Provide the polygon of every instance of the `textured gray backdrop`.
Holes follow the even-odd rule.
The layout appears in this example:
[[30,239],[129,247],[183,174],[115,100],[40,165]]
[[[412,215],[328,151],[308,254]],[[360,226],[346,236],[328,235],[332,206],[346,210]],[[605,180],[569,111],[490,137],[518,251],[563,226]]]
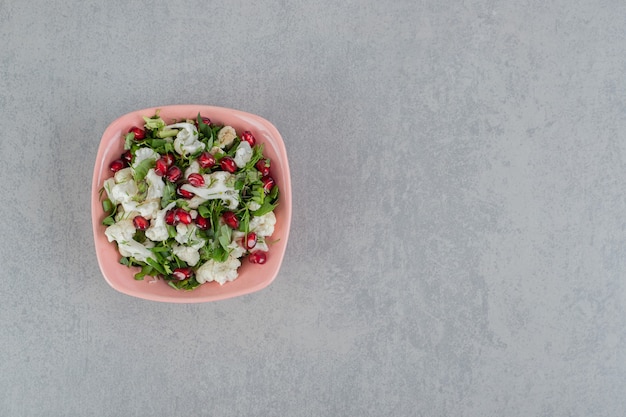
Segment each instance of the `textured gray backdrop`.
[[[492,0],[308,1],[33,1],[0,0],[0,217],[3,226],[0,253],[0,415],[5,416],[528,416],[626,416],[626,197],[626,3],[621,0],[496,1]],[[169,305],[135,299],[113,291],[102,278],[94,254],[89,201],[91,176],[100,135],[111,121],[129,111],[150,106],[185,103],[212,104],[254,112],[272,121],[283,134],[289,154],[294,188],[292,234],[282,270],[273,285],[254,295],[203,305]]]

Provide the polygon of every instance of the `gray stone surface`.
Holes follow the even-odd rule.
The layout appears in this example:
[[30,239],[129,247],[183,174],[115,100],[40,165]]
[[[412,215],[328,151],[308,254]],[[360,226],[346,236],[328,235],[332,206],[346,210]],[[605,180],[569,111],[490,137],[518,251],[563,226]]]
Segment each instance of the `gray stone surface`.
[[[167,2],[15,1],[0,1],[0,130],[2,243],[0,249],[0,415],[5,416],[384,416],[617,416],[626,414],[626,196],[626,30],[626,3],[620,0],[590,1],[349,1]],[[279,128],[288,147],[294,188],[292,233],[283,268],[273,285],[258,293],[217,303],[176,305],[148,302],[116,293],[102,279],[94,253],[89,200],[92,170],[100,136],[109,122],[129,111],[152,105],[196,103],[233,107],[264,116]]]

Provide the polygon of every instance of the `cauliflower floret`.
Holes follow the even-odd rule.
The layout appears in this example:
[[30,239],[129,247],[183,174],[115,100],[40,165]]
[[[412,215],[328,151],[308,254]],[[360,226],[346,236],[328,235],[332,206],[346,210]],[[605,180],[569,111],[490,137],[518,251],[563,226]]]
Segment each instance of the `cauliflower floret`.
[[223,154],[224,152],[221,148],[217,146],[213,146],[210,150],[209,153],[215,156],[215,155],[219,154]]
[[238,276],[238,269],[241,264],[240,260],[230,255],[225,262],[217,262],[213,260],[210,260],[204,263],[196,272],[196,280],[201,284],[208,282],[215,281],[222,285],[226,282],[234,281]]
[[137,149],[134,156],[132,166],[133,169],[137,167],[141,162],[147,159],[151,159],[155,162],[160,156],[158,153],[151,149],[146,147],[141,148]]
[[198,229],[195,224],[186,225],[180,222],[176,227],[177,233],[175,240],[181,244],[185,244],[194,248],[198,249],[204,246],[205,240],[197,236]]
[[140,215],[147,219],[151,219],[155,217],[159,210],[159,202],[156,200],[143,201],[140,205],[137,201],[121,202],[124,212],[130,215],[130,217],[134,217]]
[[250,230],[256,232],[258,236],[262,236],[263,237],[272,235],[274,231],[274,227],[276,223],[276,218],[274,212],[270,212],[262,216],[256,216],[251,218],[249,225]]
[[121,183],[129,181],[133,179],[132,169],[129,167],[121,169],[114,174],[114,178],[116,183]]
[[190,266],[194,266],[198,263],[200,259],[200,255],[198,250],[191,247],[179,245],[172,246],[172,253],[176,256],[181,260],[185,262]]
[[165,184],[161,176],[157,175],[152,167],[146,175],[146,179],[149,186],[146,197],[147,200],[154,199],[160,199],[163,195]]
[[137,186],[134,180],[130,180],[125,182],[113,185],[108,193],[109,198],[114,204],[118,204],[127,202],[132,201],[133,197],[137,196],[138,190]]
[[105,235],[107,236],[109,242],[115,241],[120,242],[132,240],[134,235],[136,231],[132,221],[133,220],[128,219],[122,220],[107,227],[105,231]]
[[199,173],[200,171],[200,166],[196,159],[193,161],[192,161],[188,168],[185,170],[184,177],[187,178],[192,174],[195,173]]
[[237,135],[235,129],[230,126],[224,126],[218,133],[217,137],[218,139],[217,145],[222,149],[232,144]]
[[[181,186],[181,189],[194,193],[196,197],[205,201],[212,199],[221,199],[228,203],[228,208],[232,210],[236,209],[239,203],[238,197],[238,193],[234,188],[234,183],[232,174],[224,171],[218,171],[208,175],[204,175],[205,182],[205,186],[201,187],[195,187],[190,184],[185,184]],[[189,206],[193,208],[197,208],[197,204],[195,207]]]
[[246,141],[242,141],[238,146],[234,156],[234,160],[238,168],[242,168],[249,162],[252,157],[253,152],[250,144]]
[[131,219],[124,219],[110,226],[105,230],[105,234],[110,242],[116,241],[121,255],[127,257],[132,257],[139,261],[146,262],[147,258],[155,259],[153,253],[146,247],[133,239],[135,232],[135,228]]
[[159,210],[151,223],[150,227],[146,230],[145,234],[147,238],[153,241],[163,241],[167,240],[169,236],[166,223],[165,222],[165,216],[166,212],[173,208],[176,203],[172,202],[161,210]]
[[199,141],[198,140],[198,132],[196,126],[190,123],[176,123],[165,127],[168,129],[180,129],[174,141],[174,150],[180,155],[185,155],[192,154],[205,148],[205,144]]
[[245,235],[245,233],[238,231],[232,231],[232,239],[230,244],[227,246],[230,251],[230,255],[236,258],[241,258],[246,251],[241,245],[240,241]]
[[249,210],[253,212],[257,210],[262,206],[256,202],[254,202],[254,201],[249,203]]

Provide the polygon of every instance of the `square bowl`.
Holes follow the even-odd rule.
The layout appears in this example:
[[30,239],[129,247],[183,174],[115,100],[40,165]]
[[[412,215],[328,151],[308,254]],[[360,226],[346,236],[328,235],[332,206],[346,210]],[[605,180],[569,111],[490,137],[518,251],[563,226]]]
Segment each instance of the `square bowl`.
[[[92,182],[91,209],[95,247],[99,265],[105,279],[115,290],[128,295],[154,301],[181,303],[191,303],[215,301],[251,293],[262,289],[269,285],[278,274],[286,249],[289,233],[292,209],[290,172],[284,143],[277,129],[268,121],[260,116],[233,109],[204,105],[171,105],[137,110],[122,116],[110,124],[106,129],[101,140],[96,158]],[[161,118],[167,123],[183,119],[195,119],[198,114],[210,118],[213,123],[232,126],[239,134],[247,129],[253,133],[258,143],[264,144],[264,156],[271,159],[272,175],[280,189],[278,205],[274,211],[276,216],[276,224],[271,240],[277,242],[272,245],[265,264],[259,265],[242,260],[238,278],[222,285],[215,282],[208,282],[191,291],[177,290],[169,286],[165,280],[147,277],[143,280],[135,280],[133,275],[140,270],[137,266],[130,268],[119,263],[120,256],[115,242],[109,242],[105,234],[106,227],[101,223],[106,216],[101,203],[100,194],[104,181],[113,175],[109,168],[110,163],[122,155],[124,143],[123,137],[132,126],[144,126],[143,116],[151,117],[159,109]]]

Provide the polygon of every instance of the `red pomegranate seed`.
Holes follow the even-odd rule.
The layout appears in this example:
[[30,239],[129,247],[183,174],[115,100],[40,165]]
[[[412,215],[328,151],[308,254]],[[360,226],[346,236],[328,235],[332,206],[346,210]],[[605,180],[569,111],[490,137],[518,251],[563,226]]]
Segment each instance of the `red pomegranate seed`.
[[183,189],[179,186],[177,189],[177,194],[182,197],[186,199],[191,199],[194,195],[193,193],[184,189]]
[[202,122],[207,125],[211,125],[211,120],[207,117],[201,117]]
[[173,155],[171,154],[164,154],[161,158],[163,159],[166,164],[168,168],[174,163],[175,159]]
[[254,135],[249,131],[244,131],[241,137],[241,139],[249,143],[251,147],[254,146],[256,141]]
[[250,263],[257,264],[262,264],[266,263],[267,257],[264,251],[258,251],[249,255],[248,259]]
[[237,170],[237,166],[233,158],[229,156],[224,156],[220,161],[220,166],[223,170],[228,172],[233,173]]
[[193,274],[193,270],[190,268],[177,268],[173,271],[172,276],[175,278],[182,281],[182,280],[189,279]]
[[223,215],[224,222],[230,227],[233,229],[238,229],[239,225],[239,221],[235,214],[236,213],[234,213],[230,211],[226,211]]
[[200,187],[204,185],[205,183],[204,179],[202,175],[197,173],[193,173],[189,175],[187,179],[190,184],[195,187]]
[[177,215],[176,210],[168,210],[165,215],[165,220],[166,224],[174,226],[178,223],[178,219]]
[[181,169],[179,167],[175,166],[171,166],[167,171],[165,177],[168,181],[172,182],[176,182],[177,181],[181,178],[183,174]]
[[195,222],[198,228],[202,230],[206,230],[210,228],[210,223],[209,219],[198,215],[195,220]]
[[202,152],[197,159],[198,162],[201,167],[205,169],[210,168],[214,166],[216,161],[214,156],[208,152]]
[[162,158],[161,158],[156,161],[155,169],[154,167],[154,169],[155,173],[159,176],[163,176],[167,172],[168,168],[166,161]]
[[253,249],[256,245],[257,241],[257,236],[255,232],[249,232],[242,240],[243,247],[248,250],[249,250]]
[[137,216],[133,219],[133,223],[136,229],[141,230],[146,230],[149,226],[149,222],[145,217],[141,216]]
[[261,159],[255,165],[257,169],[261,174],[262,177],[268,176],[270,172],[270,167],[269,160],[267,159]]
[[188,225],[192,223],[192,217],[190,213],[180,208],[176,210],[176,216],[180,222],[186,225]]
[[134,133],[134,139],[138,141],[144,139],[145,137],[145,131],[139,128],[139,127],[134,126],[129,129],[128,133]]
[[128,165],[130,165],[132,162],[132,154],[130,150],[126,150],[121,156],[121,159],[125,160]]
[[263,188],[265,192],[265,193],[269,193],[275,185],[275,182],[273,178],[269,176],[266,176],[261,179],[261,180],[263,184]]
[[113,172],[117,172],[126,167],[126,162],[121,159],[116,159],[118,160],[114,160],[110,165],[110,170]]

